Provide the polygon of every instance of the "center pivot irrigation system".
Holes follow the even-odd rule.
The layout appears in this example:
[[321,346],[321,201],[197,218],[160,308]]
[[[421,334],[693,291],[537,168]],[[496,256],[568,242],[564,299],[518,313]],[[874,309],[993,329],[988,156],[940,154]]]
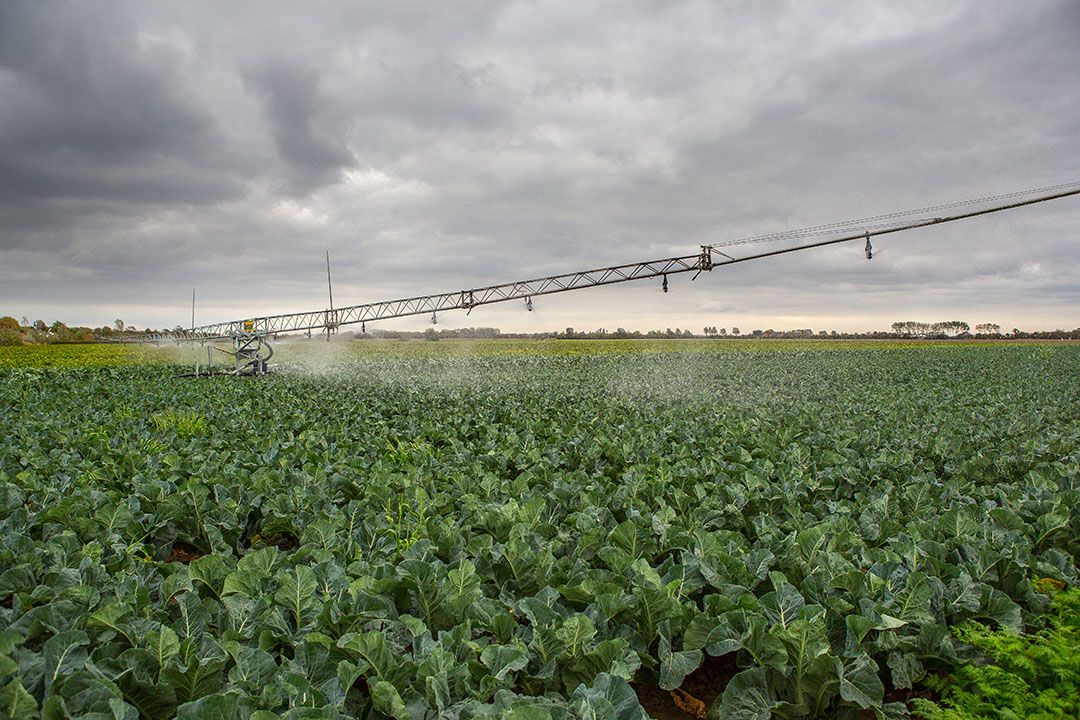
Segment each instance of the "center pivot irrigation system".
[[[318,330],[329,335],[343,326],[359,324],[366,333],[366,322],[428,314],[434,324],[440,311],[463,309],[469,311],[478,306],[523,299],[526,310],[533,310],[533,297],[592,287],[662,277],[662,291],[668,292],[668,275],[691,272],[697,274],[719,267],[835,244],[863,240],[865,259],[873,259],[872,238],[1018,208],[1080,194],[1080,182],[1035,189],[765,235],[743,238],[719,244],[702,245],[698,253],[567,273],[464,290],[333,308],[332,287],[328,309],[257,317],[218,323],[137,338],[139,342],[195,342],[232,341],[232,351],[224,351],[235,358],[234,375],[263,375],[269,371],[268,362],[273,353],[267,338],[284,333]],[[719,249],[775,241],[800,241],[790,247],[734,257]],[[805,242],[806,238],[824,236],[828,239]],[[329,284],[329,259],[327,255],[327,275]]]

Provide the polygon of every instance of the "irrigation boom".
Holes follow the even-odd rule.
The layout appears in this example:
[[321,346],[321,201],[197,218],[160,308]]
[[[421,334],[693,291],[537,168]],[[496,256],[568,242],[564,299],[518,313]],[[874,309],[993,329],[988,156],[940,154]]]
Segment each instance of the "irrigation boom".
[[321,310],[260,317],[214,324],[150,336],[148,340],[200,340],[233,338],[242,335],[266,335],[309,330],[337,330],[340,326],[408,316],[423,315],[458,309],[470,310],[478,306],[602,285],[705,269],[710,262],[708,248],[703,248],[703,253],[576,272],[465,290]]
[[[270,352],[266,337],[283,333],[317,330],[331,333],[344,326],[407,316],[431,315],[434,322],[438,312],[453,310],[471,310],[478,306],[523,299],[531,311],[533,297],[592,287],[653,278],[663,278],[663,290],[668,292],[667,276],[682,273],[711,271],[715,268],[834,244],[863,240],[867,259],[873,258],[870,238],[962,220],[1080,194],[1080,183],[1057,186],[870,218],[865,220],[887,220],[923,211],[960,207],[976,203],[1019,197],[1042,191],[1041,195],[966,211],[908,221],[869,225],[865,221],[854,221],[740,240],[725,244],[702,245],[698,253],[599,268],[456,291],[333,308],[323,310],[254,317],[139,337],[141,342],[233,340],[238,374],[263,374]],[[858,232],[734,258],[718,248],[744,244],[825,234],[837,235],[843,228],[864,227]]]

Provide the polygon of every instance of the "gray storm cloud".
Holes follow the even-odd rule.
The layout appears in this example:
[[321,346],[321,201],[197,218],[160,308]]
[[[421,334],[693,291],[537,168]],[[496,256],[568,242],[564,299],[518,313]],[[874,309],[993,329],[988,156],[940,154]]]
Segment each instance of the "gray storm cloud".
[[[378,300],[694,251],[697,244],[1080,179],[1079,4],[1066,0],[1037,2],[793,3],[780,2],[324,3],[42,3],[11,0],[0,4],[0,313],[97,325],[119,316],[142,327],[185,323],[191,286],[199,287],[201,320],[323,307],[323,250],[334,257],[338,302]],[[895,320],[957,318],[1033,328],[1080,326],[1080,199],[1069,200],[882,241],[874,263],[863,262],[859,247],[840,247],[729,268],[672,288],[622,286],[545,299],[536,313],[496,307],[442,320],[451,325],[486,324],[511,329],[740,326],[880,329]]]

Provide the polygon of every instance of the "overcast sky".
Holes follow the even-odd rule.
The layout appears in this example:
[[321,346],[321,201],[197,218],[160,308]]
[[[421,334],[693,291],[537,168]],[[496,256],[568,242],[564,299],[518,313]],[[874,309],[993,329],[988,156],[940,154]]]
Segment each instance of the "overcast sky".
[[[464,288],[565,271],[695,252],[699,244],[1080,180],[1080,3],[1071,0],[916,2],[437,2],[245,3],[47,2],[0,1],[0,314],[99,326],[119,317],[140,327],[188,324],[191,288],[198,290],[197,323],[326,307],[324,251],[332,253],[337,305]],[[688,275],[672,277],[667,295],[654,280],[539,298],[532,314],[514,304],[443,315],[440,326],[490,325],[512,330],[691,327],[886,329],[892,321],[957,319],[1033,329],[1080,327],[1080,196],[985,218],[878,239],[870,263],[857,242],[719,269],[690,283]],[[426,319],[390,320],[383,327],[422,329]]]

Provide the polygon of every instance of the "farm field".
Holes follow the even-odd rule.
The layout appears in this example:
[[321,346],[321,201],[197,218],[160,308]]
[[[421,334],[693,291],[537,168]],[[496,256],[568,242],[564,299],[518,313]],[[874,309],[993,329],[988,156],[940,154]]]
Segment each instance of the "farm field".
[[981,660],[958,631],[972,621],[1018,633],[1032,629],[1057,596],[1080,583],[1080,345],[688,341],[363,343],[278,345],[282,371],[265,378],[175,378],[183,354],[104,346],[0,349],[0,712],[18,718],[515,718],[903,718],[926,684]]

